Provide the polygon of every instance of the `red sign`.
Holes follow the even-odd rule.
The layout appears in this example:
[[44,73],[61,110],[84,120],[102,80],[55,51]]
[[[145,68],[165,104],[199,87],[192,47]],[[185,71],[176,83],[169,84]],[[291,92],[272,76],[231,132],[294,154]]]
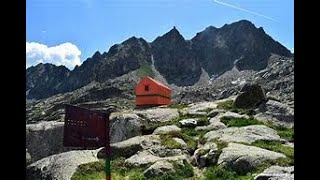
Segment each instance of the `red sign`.
[[110,142],[107,142],[109,138],[109,131],[108,133],[109,125],[109,118],[108,114],[102,112],[90,110],[70,105],[65,105],[65,121],[64,128],[63,145],[73,147],[101,147],[105,146]]

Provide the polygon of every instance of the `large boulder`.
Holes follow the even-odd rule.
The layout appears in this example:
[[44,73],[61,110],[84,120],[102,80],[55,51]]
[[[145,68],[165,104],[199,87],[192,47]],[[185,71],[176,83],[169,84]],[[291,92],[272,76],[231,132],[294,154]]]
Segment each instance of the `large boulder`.
[[153,134],[157,135],[164,134],[175,134],[180,132],[181,130],[181,128],[180,128],[175,125],[169,125],[167,126],[163,126],[159,127],[154,130]]
[[67,151],[73,149],[77,149],[75,148],[67,148],[63,146],[63,138],[64,126],[64,122],[57,122],[51,121],[53,122],[42,122],[35,124],[27,124],[26,127],[26,149],[27,149],[30,156],[29,164],[45,157]]
[[259,85],[257,84],[252,84],[246,83],[241,90],[241,92],[237,97],[234,102],[234,106],[238,108],[254,108],[260,103],[267,100],[264,89]]
[[275,130],[264,125],[249,125],[251,126],[239,127],[231,127],[229,128],[211,131],[205,134],[204,137],[207,141],[215,140],[216,139],[221,141],[230,142],[231,142],[252,143],[258,140],[262,140],[273,141],[271,140],[280,141],[284,141],[284,140],[280,138],[280,137]]
[[275,160],[279,158],[283,158],[287,157],[283,154],[271,151],[257,147],[253,146],[249,146],[241,144],[233,143],[229,143],[227,147],[223,149],[218,159],[218,164],[220,165],[224,165],[238,172],[244,173],[250,171],[255,168],[262,164],[263,162]]
[[[139,151],[143,149],[147,149],[162,145],[161,144],[161,143],[158,135],[147,135],[143,136],[138,136],[119,142],[111,144],[111,148],[112,156],[115,157],[129,157],[133,155]],[[104,158],[105,156],[105,148],[103,148],[99,151],[98,156],[100,158]]]
[[66,152],[59,154],[54,155],[44,158],[29,165],[26,170],[28,179],[37,180],[49,179],[52,180],[70,180],[72,176],[75,172],[78,166],[82,164],[98,161],[96,155],[98,151],[96,150],[81,150],[79,151],[72,151]]
[[136,114],[139,116],[152,122],[164,122],[169,121],[178,117],[179,117],[179,114],[177,109],[167,108],[149,108],[151,109],[139,110],[135,110],[132,112]]
[[143,120],[143,119],[138,116],[138,115],[130,113],[112,113],[110,116],[110,142],[113,143],[122,141],[128,139],[132,137],[141,135],[141,131]]
[[156,162],[143,172],[144,176],[148,178],[150,178],[160,176],[167,174],[169,174],[175,172],[175,170],[172,164],[167,161],[158,161]]
[[262,172],[262,173],[255,176],[254,180],[294,180],[294,166],[288,167],[275,166],[271,166]]
[[289,107],[289,106],[280,102],[272,100],[270,100],[265,103],[263,103],[259,106],[258,113],[254,116],[259,120],[264,121],[268,121],[273,123],[277,125],[285,126],[286,127],[290,127],[294,126],[294,109]]

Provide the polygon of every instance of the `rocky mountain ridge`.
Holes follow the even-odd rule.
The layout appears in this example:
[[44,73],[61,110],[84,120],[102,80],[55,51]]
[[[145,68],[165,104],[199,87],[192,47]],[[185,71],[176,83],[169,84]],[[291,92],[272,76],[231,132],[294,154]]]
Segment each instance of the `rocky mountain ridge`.
[[[124,75],[134,71],[140,71],[139,76],[147,75],[153,76],[154,72],[150,67],[153,59],[155,69],[164,77],[167,83],[174,86],[182,87],[195,85],[200,79],[204,72],[210,77],[218,76],[232,69],[235,65],[238,70],[252,70],[257,71],[267,67],[268,60],[272,54],[288,57],[293,57],[289,50],[266,34],[262,28],[257,28],[249,21],[245,20],[241,20],[231,24],[226,24],[220,28],[210,26],[203,31],[198,33],[190,40],[186,40],[175,27],[165,34],[156,38],[153,42],[149,43],[141,38],[132,37],[120,44],[113,45],[108,52],[97,52],[90,58],[83,62],[82,66],[77,66],[71,71],[53,66],[50,68],[40,68],[44,65],[41,64],[27,69],[27,80],[26,85],[27,99],[39,99],[48,97],[53,95],[72,91],[94,82],[104,82]],[[45,74],[54,74],[49,79]],[[44,69],[49,72],[43,72]]]

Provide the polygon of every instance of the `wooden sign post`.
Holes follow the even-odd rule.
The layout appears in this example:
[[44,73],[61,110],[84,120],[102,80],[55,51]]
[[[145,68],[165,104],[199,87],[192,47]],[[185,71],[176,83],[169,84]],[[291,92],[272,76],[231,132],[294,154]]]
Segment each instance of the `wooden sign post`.
[[111,172],[110,165],[111,155],[109,133],[109,114],[102,112],[86,109],[71,105],[65,105],[65,119],[63,141],[63,145],[70,147],[82,147],[86,148],[90,147],[90,148],[94,147],[98,148],[104,146],[106,151],[106,180],[111,180]]

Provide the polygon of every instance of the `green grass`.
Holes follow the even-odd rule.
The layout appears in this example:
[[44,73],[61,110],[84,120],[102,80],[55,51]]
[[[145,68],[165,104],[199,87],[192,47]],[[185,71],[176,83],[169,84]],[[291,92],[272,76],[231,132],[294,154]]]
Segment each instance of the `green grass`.
[[[149,178],[144,177],[143,174],[144,169],[138,168],[127,168],[124,163],[124,159],[120,158],[112,161],[112,168],[111,179],[116,180],[128,179],[133,180],[146,180]],[[191,177],[194,175],[192,166],[186,161],[184,160],[183,162],[184,166],[180,166],[179,164],[175,163],[173,163],[174,169],[175,169],[175,173],[170,173],[160,176],[156,177],[152,177],[152,179],[159,180],[174,180],[176,179],[181,180],[186,178]]]
[[279,165],[294,165],[294,148],[292,147],[284,146],[281,142],[277,141],[265,141],[262,140],[254,142],[251,145],[255,146],[269,150],[276,152],[282,153],[283,154],[287,156],[287,158],[278,159],[275,163]]
[[71,178],[71,180],[88,180],[86,179],[95,180],[104,180],[106,176],[105,169],[105,162],[104,160],[100,160],[100,161],[84,164],[80,165],[77,169],[76,171]]
[[292,142],[294,141],[294,129],[292,128],[288,128],[281,126],[276,126],[269,124],[266,125],[269,127],[275,129],[280,137],[289,141]]
[[142,64],[138,70],[137,71],[137,76],[140,77],[140,78],[145,76],[154,77],[155,75],[151,68],[152,67],[148,64]]
[[223,123],[228,127],[241,127],[251,125],[257,125],[262,124],[260,125],[265,125],[277,131],[277,133],[280,137],[289,141],[292,142],[294,141],[294,129],[281,126],[277,126],[270,123],[265,123],[257,120],[257,119],[250,117],[249,119],[245,118],[238,118],[222,117],[221,120],[222,124]]
[[172,149],[178,149],[182,148],[182,145],[174,140],[172,135],[160,135],[160,139],[162,144],[166,146],[167,148]]
[[114,159],[112,160],[111,165],[111,179],[116,180],[121,180],[127,178],[134,180],[143,180],[147,179],[143,176],[143,169],[141,168],[128,168],[125,163],[125,158],[121,157],[120,158]]
[[205,179],[206,180],[242,180],[251,180],[254,178],[250,175],[242,176],[237,174],[235,171],[232,171],[227,168],[224,166],[210,166],[206,171],[204,175]]
[[210,124],[208,118],[206,117],[201,117],[203,118],[199,118],[197,122],[197,126],[205,126]]
[[174,166],[175,173],[171,173],[165,174],[161,176],[156,177],[152,177],[151,179],[156,180],[183,180],[194,176],[193,168],[191,164],[190,164],[185,160],[183,160],[183,166],[176,163],[173,163],[173,168]]
[[234,118],[226,117],[222,117],[221,120],[221,122],[225,124],[228,127],[239,127],[251,125],[263,124],[263,123],[254,118],[248,118],[250,119],[244,118]]
[[246,109],[238,108],[233,105],[233,100],[226,100],[228,101],[224,101],[219,103],[218,104],[217,108],[222,109],[233,112],[241,114],[246,114],[251,115],[252,113],[252,109]]
[[218,104],[217,108],[221,109],[230,110],[234,108],[233,104],[233,100],[226,100],[228,101],[224,101],[219,103]]

